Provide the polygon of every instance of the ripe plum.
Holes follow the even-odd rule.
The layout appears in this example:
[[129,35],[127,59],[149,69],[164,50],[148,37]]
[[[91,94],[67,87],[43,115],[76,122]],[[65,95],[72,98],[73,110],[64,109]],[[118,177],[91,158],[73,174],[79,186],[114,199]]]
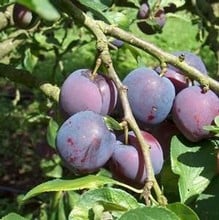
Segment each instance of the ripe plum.
[[111,156],[113,152],[116,141],[115,135],[109,131],[105,124],[102,116],[94,112],[90,111],[82,111],[73,115],[64,122],[58,131],[56,141],[57,150],[59,154],[67,166],[76,173],[82,174],[83,173],[88,173],[95,172],[105,164]]
[[[128,141],[129,141],[128,145],[123,144],[123,142],[117,142],[114,152],[110,160],[110,168],[113,175],[116,178],[137,186],[143,184],[147,177],[143,155],[137,139],[133,132],[129,132],[128,137]],[[161,147],[158,141],[148,132],[142,131],[143,136],[150,146],[150,151],[153,169],[155,174],[159,174],[162,168],[163,164],[163,152]],[[123,141],[124,137],[119,138]]]
[[198,86],[191,86],[178,93],[175,99],[172,111],[173,120],[178,128],[185,137],[192,142],[196,142],[211,136],[210,132],[203,129],[203,126],[212,124],[213,121],[216,116],[219,115],[219,99],[217,95],[213,91],[209,90],[206,92],[202,91],[202,88]]
[[134,70],[131,72],[124,78],[123,83],[127,86],[128,90],[128,97],[133,113],[138,120],[148,125],[152,125],[160,123],[165,120],[169,113],[170,113],[175,95],[175,89],[171,81],[164,76],[162,77],[157,74],[154,70],[147,68],[143,67]]
[[19,28],[26,29],[32,28],[36,23],[38,19],[38,15],[33,12],[24,6],[20,4],[16,3],[15,2],[13,9],[13,21],[15,25]]
[[160,8],[154,12],[150,11],[150,9],[147,3],[142,3],[138,11],[137,18],[139,21],[137,24],[140,30],[144,33],[149,34],[153,34],[157,32],[160,32],[165,24],[166,20],[165,11],[161,8]]
[[117,91],[115,86],[112,80],[103,75],[98,74],[94,76],[91,74],[91,70],[85,69],[80,69],[75,71],[68,76],[64,82],[61,88],[59,101],[61,109],[68,117],[78,112],[88,110],[94,111],[103,115],[110,114],[113,110],[116,104],[117,100]]

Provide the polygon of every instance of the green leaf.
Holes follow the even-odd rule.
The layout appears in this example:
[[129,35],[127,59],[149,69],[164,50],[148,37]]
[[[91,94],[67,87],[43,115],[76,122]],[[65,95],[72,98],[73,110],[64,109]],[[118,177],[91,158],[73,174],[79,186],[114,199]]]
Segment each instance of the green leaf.
[[113,118],[109,116],[104,116],[104,120],[108,128],[108,129],[113,130],[123,130],[123,128],[120,124],[119,122],[118,122]]
[[82,177],[75,179],[71,180],[67,180],[57,179],[46,182],[39,185],[35,187],[31,190],[24,196],[23,201],[27,200],[37,195],[45,192],[60,191],[78,190],[96,188],[100,187],[107,184],[116,184],[122,186],[139,193],[142,191],[138,190],[125,184],[107,177],[102,176],[88,175],[89,176]]
[[100,19],[106,22],[106,23],[110,23],[110,22],[107,18],[103,12],[103,11],[107,9],[108,7],[107,5],[102,3],[102,1],[96,0],[91,0],[93,1],[87,0],[78,0],[78,2],[79,2],[83,5],[87,7],[92,13]]
[[119,217],[119,220],[155,220],[159,219],[160,220],[180,220],[180,218],[173,212],[166,208],[160,207],[141,207],[143,208],[139,208],[132,210],[131,210],[122,215],[120,219]]
[[49,21],[54,21],[59,19],[60,17],[60,15],[56,8],[53,5],[49,0],[18,0],[15,2],[17,2],[24,5],[35,12],[41,17]]
[[204,128],[202,129],[209,131],[211,131],[217,133],[219,132],[219,127],[212,125],[207,125],[202,127]]
[[189,207],[184,204],[177,202],[176,203],[168,204],[167,207],[169,209],[175,213],[180,219],[181,220],[188,220],[186,219],[193,220],[199,220],[199,218],[197,214]]
[[166,7],[170,5],[170,4],[174,4],[177,8],[183,6],[185,4],[185,0],[174,0],[176,1],[168,0],[162,0],[160,4],[161,7]]
[[140,5],[139,0],[128,0],[129,3],[132,3],[137,7],[141,6]]
[[219,126],[219,116],[216,116],[214,120],[215,123],[218,128]]
[[192,143],[188,141],[181,137],[174,136],[171,141],[171,166],[174,173],[179,175],[179,179],[178,184],[181,201],[183,203],[189,202],[199,195],[200,193],[204,191],[209,184],[211,180],[216,173],[215,171],[216,165],[216,157],[214,151],[215,143],[212,141],[205,141],[197,143]]
[[7,215],[1,218],[1,220],[16,220],[14,219],[19,220],[28,220],[26,218],[22,217],[22,216],[12,212],[13,213],[10,213]]
[[48,125],[47,130],[46,136],[48,144],[52,147],[55,148],[56,143],[55,145],[55,143],[57,131],[59,127],[59,126],[56,121],[51,118]]
[[108,211],[112,213],[113,216],[121,216],[122,213],[135,208],[139,207],[140,205],[134,197],[130,194],[123,190],[109,187],[105,187],[103,188],[91,190],[88,191],[83,194],[78,202],[74,207],[70,215],[70,219],[80,219],[80,216],[88,216],[89,214],[89,210],[94,209],[96,210],[96,207],[100,206],[102,207],[104,211]]
[[217,176],[211,183],[207,189],[201,194],[199,196],[196,201],[194,205],[194,210],[197,212],[201,219],[218,220],[219,218],[218,206],[219,202],[219,192],[218,188],[219,184],[219,176]]
[[37,63],[38,59],[38,57],[33,54],[32,54],[30,49],[26,49],[28,50],[25,50],[25,54],[24,61],[23,61],[25,69],[29,71],[30,72],[32,72]]
[[49,176],[47,177],[60,178],[62,177],[62,172],[63,170],[61,164],[61,158],[56,154],[54,154],[50,160],[46,159],[42,159],[40,163],[40,166],[44,173],[44,175]]

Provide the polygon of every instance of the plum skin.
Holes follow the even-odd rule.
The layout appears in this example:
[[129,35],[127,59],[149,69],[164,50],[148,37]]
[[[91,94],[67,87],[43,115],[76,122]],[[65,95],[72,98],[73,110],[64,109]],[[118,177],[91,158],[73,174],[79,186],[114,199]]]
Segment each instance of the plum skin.
[[128,90],[128,97],[132,111],[136,118],[140,121],[144,123],[149,125],[153,125],[158,124],[165,120],[169,113],[170,113],[175,95],[175,90],[174,86],[168,78],[164,77],[160,77],[154,70],[144,67],[138,68],[130,72],[123,80],[123,84],[127,86]]
[[13,19],[14,23],[18,28],[25,29],[29,29],[33,27],[37,22],[38,18],[37,14],[35,14],[35,13],[24,6],[18,3],[16,3],[14,4],[13,13]]
[[108,161],[111,156],[113,152],[116,141],[116,137],[113,133],[109,131],[105,124],[102,116],[94,112],[90,111],[83,111],[73,115],[64,122],[59,129],[57,133],[56,141],[56,145],[57,151],[67,167],[77,174],[91,173],[97,171]]
[[219,115],[219,99],[213,91],[209,90],[207,92],[203,92],[201,87],[197,86],[191,86],[178,93],[173,104],[172,115],[173,120],[177,127],[184,136],[190,141],[195,142],[208,138],[212,136],[210,132],[203,129],[203,126],[212,124],[213,121],[216,116]]
[[166,20],[165,11],[162,9],[161,8],[156,11],[151,17],[151,14],[150,9],[147,3],[142,3],[138,11],[137,18],[139,21],[137,24],[139,28],[143,33],[150,34],[154,34],[157,32],[161,32],[162,29],[166,22]]
[[68,117],[78,112],[83,111],[89,110],[94,111],[103,115],[110,114],[115,107],[117,100],[117,90],[112,80],[103,75],[98,74],[95,76],[91,76],[91,70],[87,69],[80,69],[73,72],[66,78],[61,87],[60,93],[59,100],[60,107],[65,116]]
[[[132,131],[128,133],[128,138],[129,142],[128,145],[123,144],[120,140],[116,145],[112,156],[110,160],[110,164],[109,166],[114,178],[119,179],[132,185],[141,186],[145,181],[147,177],[144,160],[143,154],[140,147],[139,143],[136,137]],[[150,150],[152,166],[154,170],[155,175],[160,173],[164,162],[162,149],[158,141],[149,133],[145,131],[141,131],[145,139],[150,146]],[[120,136],[121,140],[125,137],[121,137]]]

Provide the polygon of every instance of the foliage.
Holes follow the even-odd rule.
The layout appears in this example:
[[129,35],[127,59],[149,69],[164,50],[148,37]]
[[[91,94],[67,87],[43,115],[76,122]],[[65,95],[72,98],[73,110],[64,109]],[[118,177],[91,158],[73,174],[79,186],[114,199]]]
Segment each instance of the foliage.
[[[75,219],[79,220],[86,219],[187,219],[218,219],[219,215],[216,211],[219,197],[218,190],[218,145],[219,125],[218,116],[214,119],[214,124],[203,127],[214,134],[209,139],[194,143],[187,140],[181,135],[174,135],[171,140],[169,157],[165,159],[164,167],[156,179],[169,203],[163,206],[157,197],[157,187],[153,188],[150,198],[151,207],[144,200],[145,193],[144,188],[136,188],[113,178],[111,172],[105,167],[91,175],[77,175],[67,169],[56,150],[56,137],[58,129],[64,120],[59,110],[58,100],[60,87],[69,74],[76,70],[85,68],[94,69],[100,53],[94,32],[88,28],[85,21],[71,8],[71,4],[81,10],[94,21],[101,21],[132,34],[167,53],[163,56],[157,56],[147,49],[142,50],[137,43],[122,39],[123,43],[122,47],[113,44],[113,40],[120,38],[114,33],[106,31],[105,35],[114,67],[121,81],[129,72],[140,67],[157,67],[170,52],[185,50],[192,52],[200,56],[205,64],[211,79],[218,79],[218,52],[217,39],[218,2],[201,0],[193,2],[180,0],[175,1],[165,0],[160,1],[152,0],[147,2],[152,9],[158,7],[166,8],[166,22],[161,32],[150,35],[145,34],[138,28],[136,16],[142,1],[138,0],[97,0],[93,1],[83,0],[72,1],[68,0],[49,1],[23,0],[2,0],[0,4],[0,102],[1,109],[0,120],[0,154],[1,158],[0,175],[0,207],[0,216],[2,220],[21,219]],[[34,26],[27,29],[21,29],[16,26],[12,18],[13,8],[15,2],[23,5],[36,14],[38,18]],[[115,111],[113,115],[103,117],[110,130],[120,134],[127,129],[127,124],[122,119],[121,112]],[[100,72],[107,73],[107,69],[104,64],[99,67]],[[170,5],[174,6],[174,11],[170,10]],[[206,3],[206,7],[201,6]]]

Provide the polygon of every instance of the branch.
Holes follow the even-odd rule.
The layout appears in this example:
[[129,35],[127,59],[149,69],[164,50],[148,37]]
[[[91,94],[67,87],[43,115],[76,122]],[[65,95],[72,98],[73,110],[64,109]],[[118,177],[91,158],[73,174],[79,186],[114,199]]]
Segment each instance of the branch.
[[49,83],[45,83],[36,78],[29,72],[25,70],[17,69],[10,65],[2,64],[0,62],[0,77],[4,77],[7,78],[16,83],[19,83],[24,85],[30,88],[40,88],[41,91],[48,97],[52,99],[58,103],[59,97],[60,88],[56,86]]
[[114,26],[105,24],[104,22],[98,21],[98,22],[102,29],[104,33],[114,37],[122,40],[128,43],[145,51],[156,58],[161,62],[161,66],[164,63],[168,63],[179,68],[184,71],[185,75],[192,79],[198,81],[201,85],[205,86],[209,86],[212,90],[219,94],[219,82],[208,76],[202,73],[195,68],[182,61],[175,56],[169,53],[165,52],[159,48],[155,46],[155,45],[145,41],[145,40],[140,39],[131,33],[125,31],[119,28],[115,27]]
[[118,90],[124,112],[124,120],[128,122],[129,125],[135,134],[140,144],[142,152],[144,156],[145,163],[145,167],[147,172],[148,178],[145,185],[144,190],[144,196],[147,204],[150,204],[149,198],[150,200],[151,189],[153,186],[159,201],[164,206],[167,202],[166,198],[164,197],[160,188],[155,178],[150,156],[150,146],[146,142],[132,113],[128,99],[127,94],[127,88],[123,85],[116,72],[114,68],[110,53],[109,54],[108,41],[106,35],[100,27],[98,22],[97,22],[85,14],[78,8],[69,1],[68,0],[64,0],[65,5],[64,10],[71,16],[72,16],[78,20],[94,34],[97,39],[97,48],[101,59],[106,68],[107,68],[109,77],[113,80]]

